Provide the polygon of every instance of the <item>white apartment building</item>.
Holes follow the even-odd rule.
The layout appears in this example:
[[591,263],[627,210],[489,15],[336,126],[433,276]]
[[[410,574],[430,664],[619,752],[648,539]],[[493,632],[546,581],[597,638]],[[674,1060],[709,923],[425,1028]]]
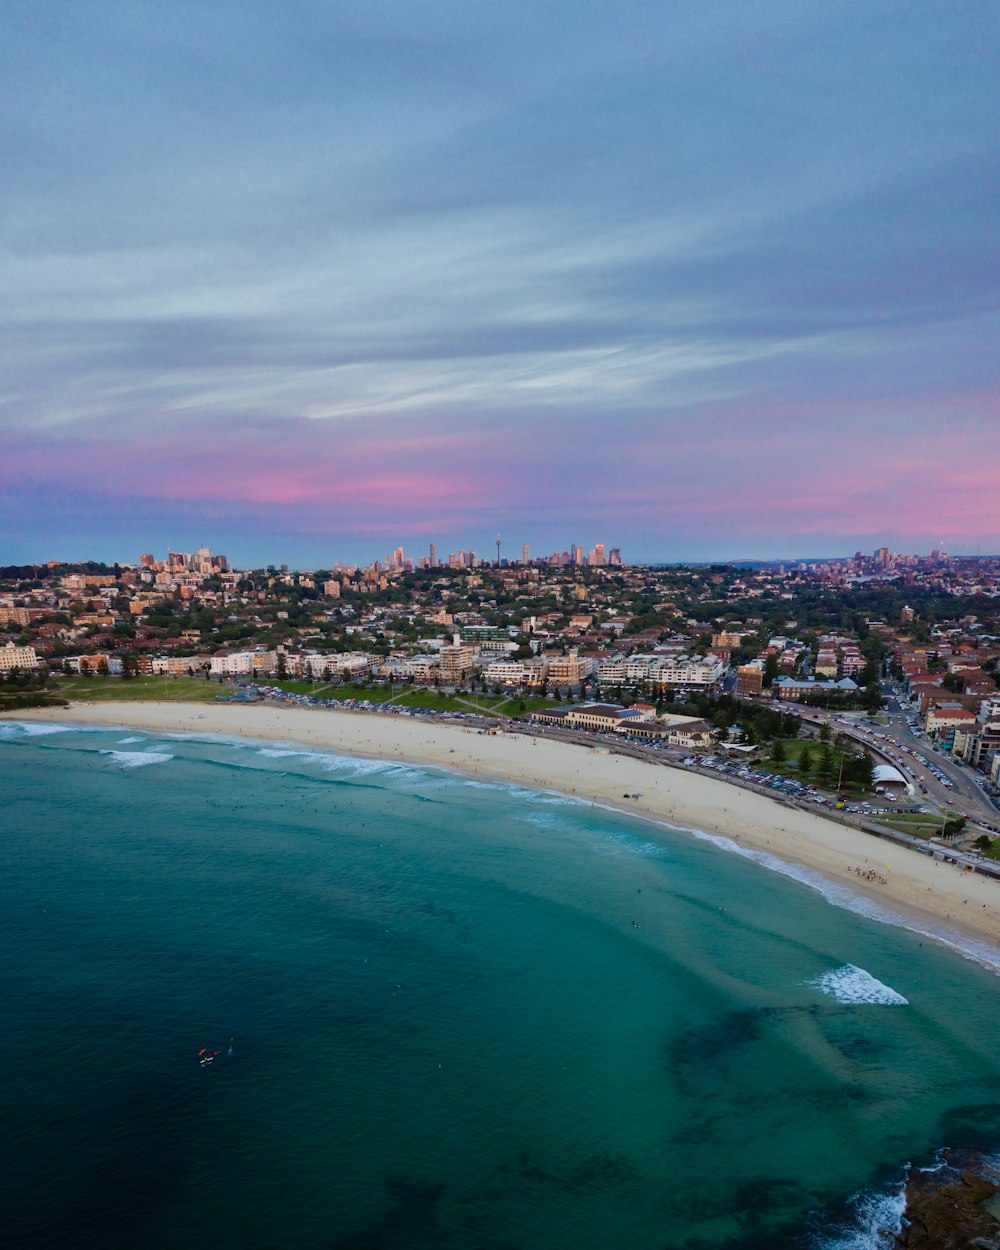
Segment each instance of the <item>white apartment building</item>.
[[381,680],[398,682],[408,680],[421,683],[429,683],[439,674],[440,664],[437,656],[421,654],[413,656],[402,656],[392,655],[377,661],[372,670],[374,676]]
[[522,686],[541,686],[545,680],[550,667],[547,661],[540,659],[527,659],[518,661],[492,661],[482,671],[483,679],[490,684]]
[[211,657],[210,670],[211,674],[231,676],[251,674],[254,670],[254,652],[246,651]]
[[38,664],[38,657],[33,647],[24,647],[8,644],[0,649],[0,672],[7,672],[15,669],[22,670],[34,669]]
[[596,675],[598,683],[602,685],[611,685],[626,684],[627,680],[628,668],[627,660],[622,656],[601,661],[597,668]]
[[597,670],[598,683],[613,685],[628,685],[649,682],[665,688],[682,686],[707,688],[720,679],[725,671],[725,663],[718,657],[693,658],[683,655],[668,657],[653,655],[639,655],[627,657],[620,657],[601,662]]
[[346,676],[352,680],[358,677],[366,676],[371,670],[373,666],[373,658],[370,652],[360,652],[334,653],[321,657],[324,661],[324,666],[328,665],[335,677],[340,678]]
[[707,656],[703,658],[678,657],[678,659],[665,661],[656,678],[662,687],[696,687],[707,688],[719,681],[725,672],[725,662],[717,657]]

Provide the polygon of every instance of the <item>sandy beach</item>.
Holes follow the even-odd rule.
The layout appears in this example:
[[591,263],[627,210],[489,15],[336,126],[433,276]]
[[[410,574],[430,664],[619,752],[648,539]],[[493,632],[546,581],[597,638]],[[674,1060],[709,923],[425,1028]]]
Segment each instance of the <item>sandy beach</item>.
[[[100,703],[12,713],[6,719],[72,722],[163,732],[184,732],[289,741],[316,748],[453,769],[476,778],[498,780],[572,795],[642,817],[729,838],[750,850],[758,850],[812,870],[895,911],[931,925],[947,925],[972,938],[1000,948],[1000,883],[882,840],[813,813],[789,809],[768,798],[707,777],[585,747],[509,733],[487,735],[458,724],[376,714],[252,705],[145,703]],[[875,876],[870,883],[857,869]]]

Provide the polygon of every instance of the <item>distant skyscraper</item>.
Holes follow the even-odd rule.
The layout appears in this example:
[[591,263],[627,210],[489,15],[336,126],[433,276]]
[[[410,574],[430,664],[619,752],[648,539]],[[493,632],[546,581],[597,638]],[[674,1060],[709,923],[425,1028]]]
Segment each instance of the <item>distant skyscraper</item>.
[[435,544],[431,542],[429,552],[429,562],[431,567],[436,566],[436,551]]
[[521,555],[521,561],[522,565],[527,565],[529,562],[529,549],[528,544],[522,544]]

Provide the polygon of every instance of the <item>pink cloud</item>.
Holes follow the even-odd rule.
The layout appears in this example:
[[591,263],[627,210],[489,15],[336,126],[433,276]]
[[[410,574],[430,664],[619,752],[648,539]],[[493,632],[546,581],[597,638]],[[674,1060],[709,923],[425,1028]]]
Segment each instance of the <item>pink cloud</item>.
[[[1000,535],[1000,455],[981,431],[994,430],[988,401],[980,395],[976,415],[949,429],[945,417],[908,426],[905,419],[796,408],[778,411],[699,410],[696,419],[608,423],[600,430],[551,420],[538,428],[450,428],[445,419],[415,418],[408,422],[230,421],[202,427],[175,425],[125,443],[95,430],[72,437],[22,432],[10,438],[0,471],[10,490],[76,493],[107,501],[134,500],[229,508],[242,515],[283,516],[302,529],[424,534],[461,531],[481,523],[492,528],[503,515],[556,531],[591,519],[618,534],[638,530],[694,542],[713,535],[735,549],[752,537],[779,538],[783,547],[799,549],[799,537],[892,532],[930,539]],[[962,409],[959,401],[937,400],[943,412]]]

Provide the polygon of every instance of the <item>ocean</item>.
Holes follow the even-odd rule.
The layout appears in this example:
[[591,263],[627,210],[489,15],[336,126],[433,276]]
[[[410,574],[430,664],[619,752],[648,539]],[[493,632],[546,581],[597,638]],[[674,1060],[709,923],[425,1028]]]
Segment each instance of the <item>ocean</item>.
[[0,726],[0,978],[3,1032],[0,1240],[10,1247],[124,1250],[397,1250],[437,1246],[466,1250],[877,1250],[900,1218],[899,1182],[907,1163],[929,1164],[942,1146],[1000,1149],[1000,994],[996,971],[909,928],[881,922],[845,890],[821,891],[710,841],[551,794],[375,760],[342,757],[287,744],[3,722]]

